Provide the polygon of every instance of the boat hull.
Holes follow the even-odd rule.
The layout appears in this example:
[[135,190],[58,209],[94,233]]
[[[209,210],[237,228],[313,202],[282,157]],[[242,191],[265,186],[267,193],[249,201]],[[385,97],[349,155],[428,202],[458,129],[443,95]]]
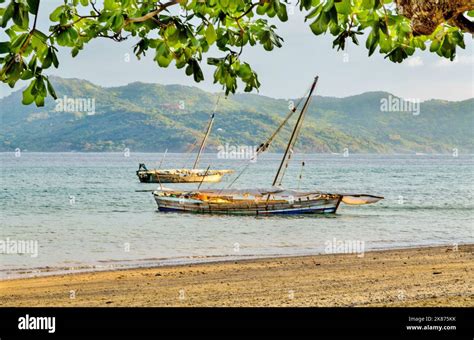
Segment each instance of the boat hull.
[[202,173],[186,173],[182,174],[161,172],[162,171],[148,170],[144,171],[142,170],[136,172],[140,182],[145,183],[199,183],[203,182],[210,183],[216,183],[221,181],[222,177],[226,174],[230,172],[226,170],[216,171],[210,172],[206,174]]
[[285,215],[308,214],[335,214],[343,196],[333,195],[333,197],[327,198],[313,199],[305,201],[269,203],[264,201],[260,202],[246,201],[234,203],[215,203],[196,200],[169,198],[165,198],[155,195],[155,200],[158,206],[158,211],[169,212],[202,213],[203,214],[220,214],[243,215]]

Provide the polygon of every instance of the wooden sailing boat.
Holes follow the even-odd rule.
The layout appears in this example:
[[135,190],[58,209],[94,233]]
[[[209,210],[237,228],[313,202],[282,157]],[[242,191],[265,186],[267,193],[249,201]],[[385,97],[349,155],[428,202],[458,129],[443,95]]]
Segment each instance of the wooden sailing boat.
[[222,170],[198,169],[198,164],[206,142],[212,128],[214,120],[214,114],[212,114],[205,134],[200,146],[200,148],[192,169],[158,169],[148,170],[144,163],[139,163],[139,168],[136,173],[141,183],[191,183],[214,182],[219,182],[225,174],[233,173],[233,170]]
[[[327,193],[314,190],[310,191],[288,190],[281,187],[281,183],[299,133],[314,90],[318,80],[317,76],[310,89],[309,93],[301,110],[271,188],[267,189],[245,189],[235,190],[231,189],[211,190],[182,191],[169,189],[163,190],[158,190],[153,193],[157,204],[160,211],[169,211],[202,213],[225,214],[264,215],[277,214],[320,214],[335,213],[341,202],[355,205],[374,203],[384,198],[379,196],[360,194]],[[296,106],[289,114],[268,141],[260,146],[256,153],[265,151],[281,128],[296,111]]]

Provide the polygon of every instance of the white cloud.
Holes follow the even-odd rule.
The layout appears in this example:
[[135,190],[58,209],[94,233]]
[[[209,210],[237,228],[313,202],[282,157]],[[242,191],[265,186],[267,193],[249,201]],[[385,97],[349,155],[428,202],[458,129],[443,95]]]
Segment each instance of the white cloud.
[[456,56],[453,61],[450,61],[450,60],[446,58],[442,58],[438,60],[435,64],[435,66],[439,66],[443,67],[456,65],[473,65],[474,63],[474,56]]
[[424,63],[421,57],[417,56],[415,57],[411,57],[407,59],[407,65],[411,67],[416,67],[424,65]]

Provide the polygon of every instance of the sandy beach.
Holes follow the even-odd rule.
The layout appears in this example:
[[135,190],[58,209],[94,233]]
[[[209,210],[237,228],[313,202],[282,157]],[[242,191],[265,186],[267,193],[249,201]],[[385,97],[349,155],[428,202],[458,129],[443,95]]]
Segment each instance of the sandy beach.
[[7,306],[242,306],[474,306],[474,245],[462,245],[457,248],[446,246],[366,252],[363,257],[352,254],[336,254],[266,259],[175,266],[63,275],[0,281],[0,306]]

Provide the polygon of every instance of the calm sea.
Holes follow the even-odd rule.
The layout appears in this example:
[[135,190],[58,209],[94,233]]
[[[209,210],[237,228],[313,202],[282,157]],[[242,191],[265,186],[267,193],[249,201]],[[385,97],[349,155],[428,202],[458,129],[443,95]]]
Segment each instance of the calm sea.
[[[474,243],[474,155],[426,155],[300,155],[294,159],[285,177],[285,186],[291,188],[309,188],[335,192],[367,193],[385,196],[385,200],[376,204],[356,207],[342,205],[335,216],[266,217],[212,216],[158,212],[151,193],[136,191],[154,189],[156,185],[139,183],[135,173],[140,161],[152,168],[159,164],[163,154],[124,153],[24,153],[1,153],[0,240],[5,245],[19,245],[19,241],[31,241],[38,246],[36,255],[32,247],[30,253],[20,254],[5,249],[0,255],[0,278],[39,274],[116,268],[269,256],[326,253],[329,246],[341,241],[363,243],[365,250],[404,247]],[[250,166],[233,187],[268,187],[271,183],[281,156],[270,153]],[[241,169],[246,160],[218,159],[216,154],[205,154],[200,167]],[[167,154],[162,167],[180,167],[192,164],[192,158],[184,154]],[[305,163],[302,180],[298,180],[303,159]],[[230,179],[212,187],[228,187]]]

